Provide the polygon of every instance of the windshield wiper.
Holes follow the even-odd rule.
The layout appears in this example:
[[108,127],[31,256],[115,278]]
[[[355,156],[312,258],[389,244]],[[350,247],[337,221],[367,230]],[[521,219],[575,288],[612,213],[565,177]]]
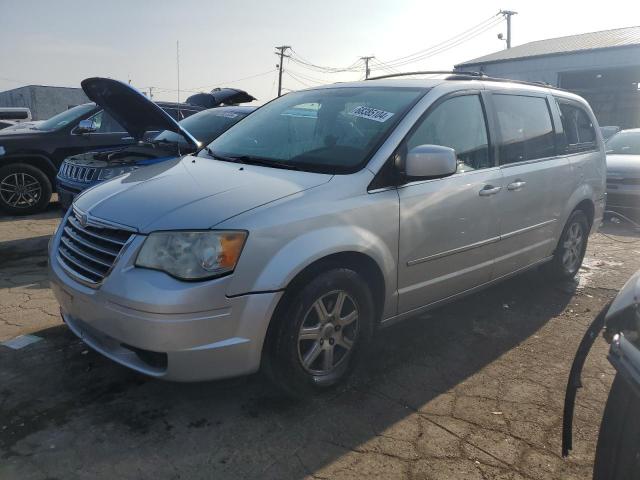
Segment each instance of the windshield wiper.
[[248,164],[293,170],[301,170],[298,166],[284,162],[258,157],[248,155],[232,156],[227,156],[221,155],[215,152],[208,147],[205,147],[205,151],[212,157],[219,160],[235,163]]

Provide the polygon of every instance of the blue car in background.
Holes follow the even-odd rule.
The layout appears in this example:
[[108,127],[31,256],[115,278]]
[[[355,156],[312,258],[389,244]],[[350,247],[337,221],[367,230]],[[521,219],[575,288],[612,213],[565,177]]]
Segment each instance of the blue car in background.
[[[257,108],[249,106],[221,106],[202,111],[178,122],[137,90],[119,81],[103,78],[90,78],[82,82],[83,89],[90,99],[99,105],[115,119],[137,143],[132,145],[104,149],[70,156],[63,161],[56,177],[56,184],[59,200],[63,208],[67,209],[79,193],[92,186],[136,169],[198,151]],[[82,127],[91,130],[100,126],[86,124]],[[161,132],[149,139],[149,132]]]

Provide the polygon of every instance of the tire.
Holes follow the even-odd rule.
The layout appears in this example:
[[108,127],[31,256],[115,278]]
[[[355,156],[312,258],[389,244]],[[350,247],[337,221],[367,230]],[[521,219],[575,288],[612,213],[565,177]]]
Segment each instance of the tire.
[[594,468],[593,480],[623,480],[640,478],[640,400],[622,376],[617,373],[610,391],[599,432]]
[[[322,273],[290,292],[274,318],[274,329],[267,343],[265,372],[277,386],[290,396],[304,398],[336,386],[350,375],[370,343],[374,328],[375,309],[371,292],[362,277],[354,271],[346,268],[333,268]],[[342,310],[337,304],[342,299]]]
[[5,165],[0,170],[0,209],[11,215],[25,215],[35,213],[44,210],[50,201],[52,193],[52,186],[50,181],[46,174],[36,167],[28,164],[20,163]]
[[566,223],[556,249],[552,260],[547,266],[547,273],[554,278],[560,280],[568,280],[574,278],[578,272],[582,264],[586,250],[589,231],[590,228],[588,219],[585,213],[581,210],[575,210],[570,216]]

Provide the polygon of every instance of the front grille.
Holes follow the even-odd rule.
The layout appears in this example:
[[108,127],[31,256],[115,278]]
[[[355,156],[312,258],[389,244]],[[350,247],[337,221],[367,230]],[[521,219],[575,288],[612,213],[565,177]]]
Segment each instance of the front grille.
[[60,177],[80,182],[84,182],[87,183],[93,181],[96,177],[97,169],[93,167],[86,167],[74,165],[70,163],[64,162],[61,167],[59,173]]
[[100,283],[108,274],[122,249],[131,236],[131,232],[108,227],[99,227],[92,225],[83,226],[75,215],[71,213],[65,222],[58,247],[58,258],[66,270],[75,276],[86,282],[94,284]]

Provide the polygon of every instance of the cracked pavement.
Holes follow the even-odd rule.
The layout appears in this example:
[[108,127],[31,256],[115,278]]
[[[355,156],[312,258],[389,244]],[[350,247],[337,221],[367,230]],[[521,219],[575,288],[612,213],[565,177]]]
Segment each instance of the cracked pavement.
[[608,238],[600,234],[591,237],[586,261],[577,283],[551,284],[536,270],[386,330],[379,336],[356,377],[337,390],[301,403],[284,398],[259,375],[224,381],[193,384],[175,384],[148,379],[115,364],[87,348],[62,325],[46,277],[46,241],[59,219],[54,210],[39,216],[22,219],[0,218],[0,342],[28,332],[45,339],[17,351],[0,346],[0,479],[63,479],[100,478],[171,479],[187,478],[332,479],[376,478],[497,480],[590,478],[598,428],[614,371],[606,359],[607,345],[600,337],[588,357],[577,401],[573,450],[568,460],[560,457],[561,416],[568,371],[580,338],[596,314],[640,265],[640,235],[620,226],[607,225]]

